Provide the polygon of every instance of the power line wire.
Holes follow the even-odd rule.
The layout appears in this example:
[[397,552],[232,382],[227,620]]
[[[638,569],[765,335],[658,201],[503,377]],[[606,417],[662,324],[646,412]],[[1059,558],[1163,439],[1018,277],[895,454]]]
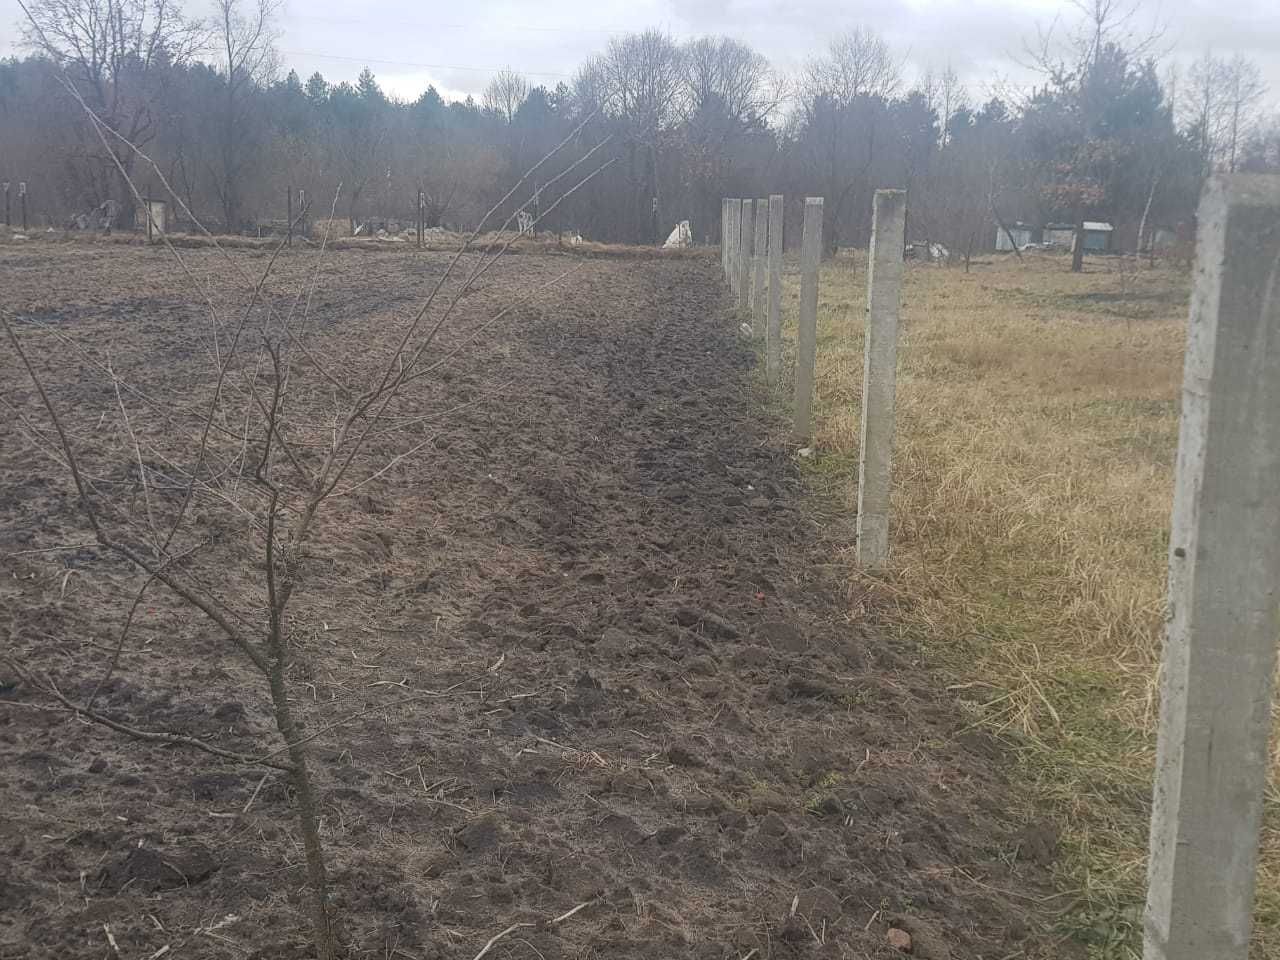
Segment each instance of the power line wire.
[[[431,23],[404,21],[394,21],[378,18],[377,25],[381,27],[391,27],[427,31],[446,29],[476,31],[493,30],[525,32],[613,34],[626,32],[634,28],[614,27],[585,27],[537,26],[525,24],[512,24],[504,22],[493,24],[470,24],[449,22]],[[342,25],[367,25],[371,22],[367,19],[336,18],[309,15],[292,15],[287,19],[318,22]]]
[[[372,64],[409,67],[417,69],[477,72],[495,74],[504,68],[448,65],[365,57],[359,57],[303,51],[281,50],[284,55],[292,57],[307,57],[316,59],[365,64]],[[572,74],[542,71],[519,71],[523,75],[533,77],[544,77],[560,79],[572,79]]]

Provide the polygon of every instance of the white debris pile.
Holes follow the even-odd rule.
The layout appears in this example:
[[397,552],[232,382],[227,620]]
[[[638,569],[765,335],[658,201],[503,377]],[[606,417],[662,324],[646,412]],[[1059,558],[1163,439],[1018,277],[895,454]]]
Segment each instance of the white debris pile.
[[684,220],[679,223],[666,240],[663,246],[665,248],[682,248],[692,246],[693,242],[690,221]]

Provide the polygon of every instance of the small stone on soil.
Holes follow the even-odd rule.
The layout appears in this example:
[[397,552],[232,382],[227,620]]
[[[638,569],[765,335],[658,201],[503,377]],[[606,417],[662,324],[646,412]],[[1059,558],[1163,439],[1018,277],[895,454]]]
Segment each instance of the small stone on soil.
[[890,946],[904,953],[911,953],[913,944],[911,936],[907,932],[897,928],[889,928],[886,939]]
[[903,921],[903,925],[908,928],[911,938],[913,955],[924,960],[951,960],[952,954],[951,949],[932,924],[924,921],[910,919]]

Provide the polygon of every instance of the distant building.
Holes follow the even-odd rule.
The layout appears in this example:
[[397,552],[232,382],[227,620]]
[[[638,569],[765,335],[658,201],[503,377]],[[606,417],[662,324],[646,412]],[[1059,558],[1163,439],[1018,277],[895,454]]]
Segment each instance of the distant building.
[[1032,245],[1035,241],[1036,230],[1028,224],[1019,222],[1011,225],[1007,231],[1001,227],[997,227],[995,246],[996,251],[1011,252],[1016,248],[1020,250]]
[[[1084,250],[1090,253],[1103,253],[1112,251],[1114,228],[1111,223],[1094,221],[1084,221],[1083,226]],[[1045,226],[1043,245],[1047,248],[1074,250],[1076,229],[1074,224],[1062,223],[1053,223]]]
[[164,235],[168,229],[168,206],[166,201],[150,198],[146,198],[137,205],[135,222],[146,235],[149,242]]
[[1074,224],[1052,223],[1044,227],[1043,240],[1044,246],[1052,248],[1072,249],[1074,242],[1075,228]]
[[1103,253],[1111,251],[1114,232],[1114,226],[1107,222],[1085,221],[1083,225],[1083,241],[1085,251],[1091,253]]

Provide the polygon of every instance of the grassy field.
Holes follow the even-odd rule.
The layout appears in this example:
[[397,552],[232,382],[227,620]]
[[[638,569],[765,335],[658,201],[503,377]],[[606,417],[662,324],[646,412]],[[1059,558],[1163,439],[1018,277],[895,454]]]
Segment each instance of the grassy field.
[[[922,264],[909,267],[903,293],[891,572],[874,588],[888,598],[885,627],[908,635],[954,678],[954,689],[978,723],[1000,732],[1011,747],[1030,804],[1054,817],[1062,832],[1062,887],[1076,894],[1060,921],[1101,959],[1140,956],[1141,914],[1156,711],[1156,685],[1188,289],[1187,270],[1134,268],[1115,258],[1090,259],[1085,274],[1072,276],[1063,257],[1037,255],[975,263],[971,272]],[[816,416],[812,481],[831,495],[856,505],[866,260],[841,257],[823,267],[820,290]],[[1254,957],[1280,957],[1280,846],[1273,803],[1268,805]],[[799,280],[791,263],[783,300],[788,343],[794,344]]]

